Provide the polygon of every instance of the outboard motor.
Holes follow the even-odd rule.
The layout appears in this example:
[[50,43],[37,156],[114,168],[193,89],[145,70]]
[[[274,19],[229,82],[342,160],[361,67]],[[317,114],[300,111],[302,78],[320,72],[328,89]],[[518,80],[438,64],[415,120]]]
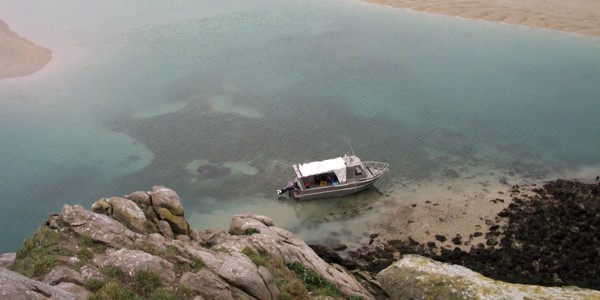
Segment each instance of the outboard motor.
[[294,180],[290,180],[285,188],[279,189],[277,190],[277,194],[280,195],[286,192],[290,192],[297,188],[296,187]]

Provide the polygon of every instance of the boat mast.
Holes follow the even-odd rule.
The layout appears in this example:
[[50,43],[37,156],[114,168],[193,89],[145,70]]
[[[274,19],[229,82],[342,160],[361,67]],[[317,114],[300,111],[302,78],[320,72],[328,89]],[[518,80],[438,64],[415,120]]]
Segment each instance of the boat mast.
[[351,150],[352,157],[353,156],[355,156],[355,154],[350,142],[350,139],[348,138],[344,138],[346,139]]

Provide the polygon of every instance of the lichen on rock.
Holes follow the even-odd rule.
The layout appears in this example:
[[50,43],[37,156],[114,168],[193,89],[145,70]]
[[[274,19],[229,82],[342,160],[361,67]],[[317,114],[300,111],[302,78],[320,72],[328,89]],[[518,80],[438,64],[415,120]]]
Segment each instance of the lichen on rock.
[[494,280],[461,266],[438,262],[431,259],[416,255],[405,255],[401,259],[379,273],[377,277],[378,280],[392,299],[516,299],[600,299],[600,291],[589,290],[573,287],[546,287],[517,284],[513,284]]
[[[118,298],[122,297],[161,298],[191,299],[198,297],[208,299],[274,299],[294,297],[310,298],[305,289],[288,292],[289,287],[280,283],[291,280],[295,284],[303,284],[296,278],[282,278],[281,270],[288,263],[301,263],[329,282],[345,297],[358,296],[364,299],[372,299],[371,295],[344,268],[326,263],[300,239],[290,232],[277,227],[269,217],[251,214],[234,216],[229,232],[209,230],[200,232],[190,229],[178,196],[175,192],[165,187],[152,187],[152,192],[135,192],[124,197],[101,198],[93,204],[90,211],[78,205],[64,205],[60,214],[51,215],[16,254],[12,266],[15,271],[45,282],[51,288],[63,289],[67,298]],[[243,251],[248,248],[278,264],[279,269],[256,263]],[[15,286],[9,290],[18,292],[23,291]]]

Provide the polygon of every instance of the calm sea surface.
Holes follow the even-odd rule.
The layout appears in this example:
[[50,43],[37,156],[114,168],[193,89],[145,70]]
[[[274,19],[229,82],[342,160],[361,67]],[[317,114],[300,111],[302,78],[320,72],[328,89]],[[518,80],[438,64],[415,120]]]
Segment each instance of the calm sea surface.
[[[32,233],[50,213],[58,213],[64,203],[88,206],[101,197],[119,196],[159,184],[174,189],[181,196],[191,227],[227,229],[232,214],[250,212],[271,216],[277,224],[309,240],[336,238],[344,241],[359,237],[369,228],[357,228],[356,220],[374,217],[367,212],[383,200],[402,202],[402,181],[433,181],[444,170],[470,167],[506,169],[532,176],[547,176],[584,168],[600,171],[600,39],[596,38],[419,13],[351,1],[270,0],[258,1],[154,1],[50,2],[11,0],[0,2],[0,17],[22,36],[53,50],[53,60],[45,69],[29,77],[0,80],[0,253],[18,250],[24,238]],[[351,152],[346,139],[363,159],[390,162],[391,171],[368,192],[340,199],[299,203],[274,195],[293,175],[290,164],[330,158]],[[207,163],[224,172],[211,177],[196,171]]]

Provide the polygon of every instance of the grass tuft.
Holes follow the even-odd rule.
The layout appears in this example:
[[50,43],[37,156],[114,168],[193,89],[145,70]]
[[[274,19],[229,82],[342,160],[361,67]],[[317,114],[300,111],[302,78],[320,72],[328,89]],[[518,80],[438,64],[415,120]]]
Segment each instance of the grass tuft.
[[134,275],[135,283],[135,287],[143,292],[143,293],[148,294],[152,293],[153,291],[162,286],[162,282],[160,277],[156,274],[150,271],[146,270],[142,270],[138,272]]
[[94,242],[91,236],[87,234],[82,234],[78,242],[78,246],[82,248],[88,248],[93,246]]
[[258,234],[261,232],[258,229],[254,228],[246,228],[244,231],[244,235],[249,235]]
[[85,283],[85,288],[94,293],[99,291],[104,285],[105,283],[101,280],[94,278],[89,278]]
[[59,243],[61,239],[61,235],[57,230],[51,229],[48,226],[42,225],[33,236],[26,239],[22,248],[17,251],[15,260],[12,267],[12,270],[30,278],[38,278],[42,276],[55,266],[56,262],[56,256],[65,252],[65,249],[61,249]]
[[192,261],[190,265],[192,269],[197,270],[199,270],[205,267],[205,265],[201,258],[196,257],[192,257]]
[[242,251],[242,253],[249,257],[255,265],[265,267],[270,271],[274,278],[275,284],[280,292],[279,299],[284,300],[309,299],[308,290],[292,271],[287,268],[281,259],[277,259],[265,253],[261,253],[250,247],[245,247]]
[[133,300],[142,299],[130,288],[121,284],[117,279],[111,279],[105,284],[95,293],[91,294],[88,298],[88,300]]
[[294,262],[286,264],[286,267],[295,273],[299,280],[301,280],[310,292],[314,292],[319,295],[334,297],[334,298],[341,297],[341,294],[337,287],[313,270],[306,267],[302,264],[298,262]]
[[101,273],[106,276],[112,279],[117,279],[123,276],[124,276],[124,272],[122,270],[115,266],[106,266],[101,269]]

